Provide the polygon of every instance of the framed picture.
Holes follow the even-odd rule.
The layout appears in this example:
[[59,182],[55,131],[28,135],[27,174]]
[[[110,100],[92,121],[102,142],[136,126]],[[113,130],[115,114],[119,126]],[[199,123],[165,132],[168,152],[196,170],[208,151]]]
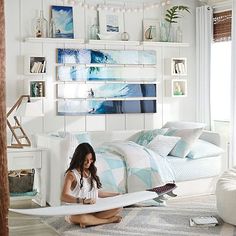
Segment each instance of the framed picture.
[[100,36],[101,34],[100,40],[102,36],[106,37],[106,39],[120,39],[121,32],[122,34],[124,30],[123,23],[124,25],[123,18],[123,13],[121,12],[113,12],[104,10],[100,10],[99,13],[99,22]]
[[160,22],[158,20],[148,19],[144,19],[143,22],[143,41],[159,41],[160,39]]
[[57,38],[74,38],[73,23],[73,11],[72,7],[68,6],[52,6],[51,9],[51,16],[53,20],[55,29],[54,37]]
[[135,113],[156,113],[156,100],[88,100],[66,99],[58,99],[57,104],[57,115],[62,116],[66,116],[96,114],[123,114],[128,113],[126,114]]

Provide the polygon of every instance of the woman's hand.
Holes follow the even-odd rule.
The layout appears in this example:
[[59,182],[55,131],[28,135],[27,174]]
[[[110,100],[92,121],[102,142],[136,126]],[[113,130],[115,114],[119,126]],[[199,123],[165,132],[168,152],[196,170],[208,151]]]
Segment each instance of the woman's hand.
[[96,203],[96,199],[94,198],[89,198],[87,199],[83,199],[83,204],[95,204]]

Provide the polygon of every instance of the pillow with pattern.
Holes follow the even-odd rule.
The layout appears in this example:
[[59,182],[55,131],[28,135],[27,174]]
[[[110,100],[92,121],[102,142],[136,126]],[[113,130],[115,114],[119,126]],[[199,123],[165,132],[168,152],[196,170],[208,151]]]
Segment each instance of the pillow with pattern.
[[189,153],[191,148],[196,141],[200,136],[202,133],[203,128],[189,129],[176,129],[170,128],[165,134],[165,135],[170,136],[174,136],[181,137],[181,138],[176,145],[172,150],[170,153],[170,155],[183,158]]
[[179,137],[171,136],[157,135],[147,146],[147,148],[149,148],[160,155],[164,157],[166,157],[171,151],[177,143],[181,138]]
[[129,140],[132,141],[140,145],[145,146],[149,144],[151,140],[152,141],[157,135],[164,135],[168,129],[169,128],[162,128],[164,129],[159,129],[145,130],[138,132],[139,133],[135,136],[135,140]]

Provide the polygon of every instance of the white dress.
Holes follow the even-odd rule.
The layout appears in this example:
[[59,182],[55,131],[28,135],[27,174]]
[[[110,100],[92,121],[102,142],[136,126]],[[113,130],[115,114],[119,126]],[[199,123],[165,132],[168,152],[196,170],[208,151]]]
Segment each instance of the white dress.
[[85,199],[92,198],[97,199],[98,197],[98,190],[97,186],[96,181],[94,181],[94,185],[91,190],[91,173],[89,177],[83,177],[83,186],[84,187],[80,188],[80,180],[81,176],[79,172],[75,169],[72,170],[72,171],[76,178],[77,183],[74,189],[72,190],[71,191],[71,195],[77,198],[87,198]]

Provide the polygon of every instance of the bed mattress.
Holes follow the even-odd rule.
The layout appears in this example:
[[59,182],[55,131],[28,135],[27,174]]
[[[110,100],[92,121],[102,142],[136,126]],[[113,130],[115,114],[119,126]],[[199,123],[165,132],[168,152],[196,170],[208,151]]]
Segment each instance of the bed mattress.
[[176,182],[185,181],[202,178],[205,178],[215,176],[220,174],[221,168],[221,157],[220,155],[218,156],[209,157],[196,159],[186,158],[180,158],[172,156],[168,156],[168,161],[174,173]]

